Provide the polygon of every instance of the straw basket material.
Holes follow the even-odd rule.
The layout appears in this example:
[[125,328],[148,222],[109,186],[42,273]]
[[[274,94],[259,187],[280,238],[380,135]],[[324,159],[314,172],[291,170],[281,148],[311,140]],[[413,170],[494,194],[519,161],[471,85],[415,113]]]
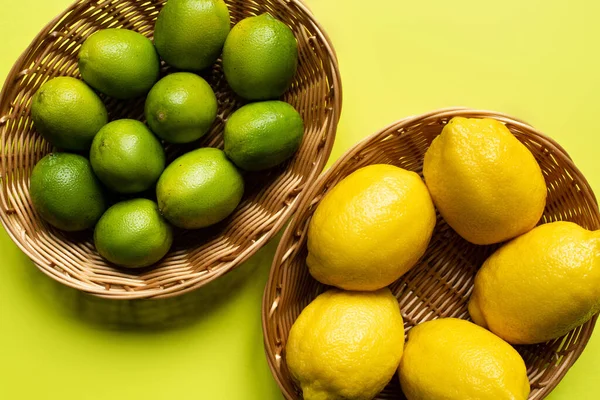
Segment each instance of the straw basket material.
[[[336,56],[328,37],[303,3],[298,0],[226,0],[233,24],[246,17],[268,12],[291,27],[299,44],[299,65],[292,88],[282,97],[301,113],[305,124],[305,135],[300,149],[292,160],[266,173],[246,174],[246,194],[234,214],[218,225],[198,231],[177,231],[172,251],[153,269],[134,272],[117,269],[100,258],[93,246],[90,234],[67,234],[54,229],[42,221],[31,206],[28,187],[30,173],[35,163],[53,148],[36,133],[30,118],[31,97],[47,79],[58,76],[79,76],[76,58],[80,45],[91,34],[99,29],[121,27],[135,30],[151,38],[156,17],[165,1],[155,0],[79,0],[47,25],[38,35],[12,68],[4,85],[0,101],[1,171],[0,217],[10,236],[44,273],[69,286],[104,297],[125,299],[173,296],[202,286],[237,266],[264,245],[283,225],[296,207],[299,194],[317,178],[330,154],[341,109],[341,85]],[[167,147],[168,160],[172,159],[184,151],[203,146],[223,147],[222,134],[224,120],[243,103],[227,86],[220,62],[203,74],[215,91],[219,105],[218,118],[210,132],[198,142],[186,147],[174,146]],[[143,120],[144,97],[127,103],[104,98],[111,119],[128,117]],[[165,65],[163,73],[170,72]]]
[[[283,236],[276,253],[263,301],[263,327],[267,357],[274,376],[287,399],[301,399],[300,392],[291,379],[285,363],[285,347],[290,328],[304,307],[327,288],[311,277],[305,264],[307,254],[306,235],[311,216],[322,197],[339,181],[357,169],[371,164],[382,163],[391,164],[422,174],[423,156],[431,142],[441,131],[445,123],[454,116],[481,117],[492,117],[504,122],[513,134],[531,150],[541,167],[548,187],[547,205],[540,223],[562,220],[573,221],[589,229],[600,229],[600,216],[596,200],[589,185],[562,147],[527,124],[505,115],[492,112],[454,108],[436,111],[423,115],[400,120],[358,144],[337,161],[302,197],[296,214]],[[444,317],[468,318],[467,301],[471,293],[475,273],[484,260],[498,246],[479,246],[468,243],[452,230],[438,214],[436,229],[426,253],[418,265],[390,287],[398,299],[407,330],[421,322]],[[595,318],[563,337],[544,344],[516,347],[526,362],[532,389],[530,399],[542,399],[553,389],[582,352],[592,332]],[[404,399],[396,377],[376,399]]]

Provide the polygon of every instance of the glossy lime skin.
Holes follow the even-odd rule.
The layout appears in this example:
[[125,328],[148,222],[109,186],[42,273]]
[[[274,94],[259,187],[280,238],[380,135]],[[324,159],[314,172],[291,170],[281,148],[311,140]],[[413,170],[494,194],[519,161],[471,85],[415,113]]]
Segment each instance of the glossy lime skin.
[[158,79],[159,75],[160,60],[152,42],[147,38],[139,33],[125,29],[104,29],[96,32],[86,39],[82,45],[78,57],[78,65],[82,78],[92,87],[109,96],[119,99],[130,99],[146,94]]
[[94,233],[94,240],[97,251],[107,260],[120,266],[132,268],[146,267],[155,263],[165,256],[169,250],[173,240],[172,230],[170,226],[161,215],[155,202],[147,199],[139,198],[119,202],[108,209],[97,223]]
[[225,154],[222,150],[214,148],[201,148],[185,154],[176,159],[167,167],[157,183],[157,200],[162,214],[174,225],[182,228],[191,229],[203,228],[214,224],[224,219],[233,212],[241,200],[244,189],[244,184],[242,176],[233,164],[227,159]]
[[33,169],[30,179],[30,196],[34,207],[41,217],[56,228],[67,231],[79,231],[93,227],[107,207],[104,194],[101,184],[95,176],[88,160],[80,155],[68,153],[50,153],[40,160]]
[[217,115],[217,99],[210,85],[202,78],[192,73],[180,72],[168,75],[160,80],[149,92],[145,105],[145,115],[149,126],[154,133],[165,141],[172,143],[187,143],[198,139],[208,132]]
[[220,55],[223,45],[230,30],[230,16],[227,6],[223,0],[169,0],[158,15],[154,33],[154,43],[162,59],[167,63],[179,69],[189,71],[198,71],[210,67]]
[[36,130],[53,145],[61,149],[78,151],[88,150],[97,131],[109,121],[107,111],[102,101],[90,87],[80,80],[70,77],[56,77],[43,84],[33,97],[31,107],[31,116]]
[[231,88],[240,96],[248,100],[266,100],[279,98],[290,86],[296,72],[298,61],[298,51],[296,38],[289,27],[269,14],[263,14],[259,16],[246,18],[235,25],[228,36],[223,49],[223,68],[226,79]]
[[248,104],[235,111],[227,120],[224,132],[224,150],[228,157],[240,168],[250,171],[258,171],[274,167],[293,156],[301,144],[304,131],[304,124],[301,116],[290,104],[280,101],[265,101]]

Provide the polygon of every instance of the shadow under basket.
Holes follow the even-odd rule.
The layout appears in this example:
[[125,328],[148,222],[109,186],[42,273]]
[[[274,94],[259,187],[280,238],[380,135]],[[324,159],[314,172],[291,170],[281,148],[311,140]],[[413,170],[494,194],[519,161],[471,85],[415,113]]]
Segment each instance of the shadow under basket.
[[[281,229],[296,208],[300,193],[318,177],[330,155],[341,110],[341,84],[335,52],[326,34],[303,3],[298,0],[226,0],[233,25],[244,18],[268,12],[288,25],[293,31],[298,42],[299,60],[297,72],[291,87],[281,98],[298,109],[305,123],[304,137],[300,149],[290,161],[265,173],[245,174],[246,190],[241,203],[232,215],[217,225],[197,231],[177,231],[173,247],[164,259],[152,268],[136,271],[120,269],[104,261],[94,249],[91,232],[76,234],[63,233],[42,221],[31,205],[29,194],[29,176],[36,162],[53,149],[35,130],[30,117],[31,98],[40,86],[49,79],[58,76],[79,77],[77,54],[83,41],[97,30],[107,28],[128,28],[152,38],[155,20],[165,1],[105,0],[81,0],[76,2],[43,29],[13,66],[3,87],[0,102],[1,177],[0,218],[9,235],[45,274],[71,287],[103,297],[122,299],[167,297],[184,293],[204,285],[234,268],[253,254]],[[244,102],[227,87],[220,60],[213,67],[200,74],[211,84],[218,101],[218,116],[209,133],[189,146],[166,146],[168,162],[189,149],[209,146],[223,148],[222,130],[227,117]],[[127,101],[118,101],[102,96],[112,120],[123,118],[143,119],[144,98]],[[169,67],[163,65],[162,74],[170,72]]]
[[[392,164],[422,174],[423,157],[432,141],[452,117],[491,117],[505,123],[509,130],[533,153],[541,168],[548,188],[547,205],[539,224],[560,220],[573,221],[588,229],[600,229],[600,216],[596,199],[588,183],[560,145],[525,123],[503,114],[487,111],[451,108],[401,120],[362,141],[343,156],[303,194],[296,214],[284,234],[276,253],[263,300],[263,326],[265,347],[269,366],[286,399],[302,399],[301,392],[291,379],[285,360],[285,347],[290,328],[304,307],[327,288],[311,277],[305,263],[307,252],[307,232],[310,219],[322,197],[342,179],[359,168],[373,164]],[[450,317],[469,319],[467,303],[473,287],[474,276],[483,262],[498,246],[478,246],[465,241],[448,226],[438,213],[436,228],[426,253],[416,266],[389,287],[399,302],[407,333],[415,325],[432,319]],[[597,316],[561,338],[542,344],[516,347],[525,361],[531,386],[530,399],[544,399],[558,383],[582,352],[591,335]],[[396,376],[375,399],[405,399]]]

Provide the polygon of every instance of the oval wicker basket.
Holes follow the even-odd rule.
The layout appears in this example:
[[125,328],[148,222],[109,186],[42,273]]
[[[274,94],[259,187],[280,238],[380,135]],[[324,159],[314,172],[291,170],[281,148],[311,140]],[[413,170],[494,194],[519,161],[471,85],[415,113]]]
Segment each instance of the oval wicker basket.
[[[503,114],[486,111],[453,108],[436,111],[396,122],[358,144],[344,155],[303,194],[296,214],[285,232],[277,250],[263,300],[263,329],[266,353],[270,367],[286,399],[301,399],[301,394],[291,379],[285,363],[285,345],[290,328],[302,309],[327,288],[311,277],[305,264],[307,254],[306,235],[310,218],[321,198],[339,181],[357,169],[370,164],[383,163],[392,164],[422,174],[423,156],[431,142],[441,131],[445,123],[454,116],[493,117],[505,123],[513,134],[531,150],[541,167],[548,187],[547,205],[540,223],[561,220],[573,221],[589,229],[600,229],[600,216],[596,200],[589,185],[562,147],[552,140],[525,123]],[[441,317],[469,318],[466,305],[472,289],[474,275],[481,264],[497,246],[479,246],[468,243],[454,232],[438,214],[436,229],[426,253],[420,263],[390,287],[398,299],[407,330],[422,322]],[[532,390],[529,399],[542,399],[553,389],[582,352],[592,332],[597,316],[563,337],[544,344],[516,347],[526,362]],[[376,399],[405,399],[395,377]]]
[[[199,231],[177,231],[172,250],[154,269],[131,272],[115,268],[100,258],[93,246],[90,233],[69,234],[58,231],[42,221],[31,206],[28,185],[30,172],[37,161],[53,148],[35,132],[29,115],[32,96],[45,81],[56,76],[79,76],[76,58],[81,43],[91,34],[101,28],[121,27],[135,30],[151,38],[155,19],[164,1],[120,0],[79,0],[45,27],[13,66],[3,87],[0,102],[1,166],[2,189],[0,195],[0,217],[9,235],[43,272],[66,285],[104,297],[125,299],[173,296],[200,287],[232,269],[258,250],[282,227],[297,206],[299,194],[317,178],[330,154],[341,109],[341,85],[336,56],[328,37],[303,3],[298,0],[226,0],[233,24],[246,17],[267,12],[291,26],[298,41],[299,65],[292,88],[282,97],[301,113],[305,123],[305,134],[301,147],[292,160],[266,173],[246,174],[246,194],[234,214],[220,224]],[[202,146],[222,147],[222,125],[230,113],[242,104],[225,83],[220,62],[203,74],[215,91],[219,105],[219,115],[209,134],[190,146],[167,146],[167,153],[170,161],[184,150]],[[104,98],[111,119],[127,117],[142,120],[144,99],[122,102]],[[170,72],[165,66],[162,73]]]

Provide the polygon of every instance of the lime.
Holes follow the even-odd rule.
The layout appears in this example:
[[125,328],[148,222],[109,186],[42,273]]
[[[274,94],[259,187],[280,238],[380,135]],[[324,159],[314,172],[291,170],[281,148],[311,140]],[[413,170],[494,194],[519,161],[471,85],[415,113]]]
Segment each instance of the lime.
[[146,94],[158,79],[160,62],[152,42],[144,36],[136,32],[125,29],[105,29],[96,32],[85,40],[81,47],[78,58],[79,69],[82,77],[88,84],[106,95],[119,99],[128,99]]
[[246,18],[235,25],[228,36],[223,49],[223,67],[226,80],[234,91],[243,98],[250,100],[263,100],[279,98],[289,87],[296,72],[298,57],[297,43],[293,33],[287,25],[268,14],[263,14],[259,16]]
[[193,229],[205,227],[216,223],[222,220],[232,213],[239,203],[243,195],[244,185],[243,178],[235,167],[226,157],[224,151],[214,148],[201,148],[185,154],[176,159],[167,167],[157,183],[157,196],[159,207],[163,215],[173,224],[182,228]]
[[133,268],[138,267],[146,267],[159,261],[169,250],[172,243],[172,231],[170,226],[160,214],[156,203],[150,200],[138,198],[119,202],[108,209],[97,223],[94,233],[94,240],[96,248],[100,255],[109,261],[120,266]]
[[101,186],[93,172],[88,160],[80,155],[65,153],[50,153],[40,160],[33,169],[30,179],[30,196],[34,207],[41,217],[53,226],[66,231],[78,231],[93,227],[106,208],[104,194]]
[[108,122],[107,110],[101,100],[92,89],[80,80],[70,77],[56,77],[43,84],[33,97],[31,107],[31,116],[37,131],[53,145],[59,148],[78,151],[89,149],[94,136],[102,126]]
[[90,150],[90,161],[96,175],[110,189],[120,193],[135,193],[143,191],[149,188],[157,181],[165,166],[165,153],[159,141],[143,123],[136,120],[122,119],[111,122],[103,127],[95,137]]
[[300,115],[290,104],[280,101],[266,101],[248,104],[235,111],[227,120],[224,131],[224,150],[228,157],[240,168],[251,171],[256,171],[270,168],[281,163],[292,156],[300,146],[302,140],[304,128],[303,121]]
[[185,70],[202,70],[212,65],[218,58],[230,29],[230,18],[228,9],[223,0],[169,0],[157,17],[154,34],[154,41],[158,52],[165,62],[177,68]]
[[185,143],[193,141],[207,133],[216,117],[217,113],[217,102],[215,94],[209,84],[203,78],[191,73],[182,72],[169,75],[163,78],[153,87],[148,95],[145,106],[145,115],[149,126],[154,133],[166,141],[173,143]]

